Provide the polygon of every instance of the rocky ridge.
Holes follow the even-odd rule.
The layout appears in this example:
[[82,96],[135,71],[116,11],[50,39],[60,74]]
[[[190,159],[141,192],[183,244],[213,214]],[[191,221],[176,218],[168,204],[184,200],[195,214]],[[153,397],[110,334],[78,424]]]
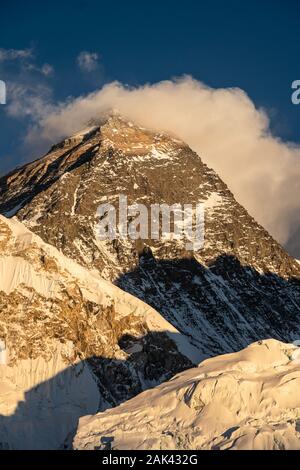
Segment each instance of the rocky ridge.
[[[299,285],[300,265],[260,226],[234,198],[231,192],[214,171],[208,168],[186,144],[171,136],[142,128],[118,116],[114,116],[73,136],[52,148],[44,157],[12,172],[0,180],[0,211],[8,216],[15,214],[29,228],[69,257],[90,269],[96,269],[103,277],[152,306],[206,356],[237,350],[258,339],[270,337],[288,341],[300,338],[299,315],[300,296]],[[127,195],[129,204],[141,202],[148,207],[154,203],[205,203],[205,246],[196,252],[187,251],[184,243],[179,240],[125,240],[99,241],[96,232],[98,220],[96,213],[98,205],[106,201],[117,205],[119,194]]]

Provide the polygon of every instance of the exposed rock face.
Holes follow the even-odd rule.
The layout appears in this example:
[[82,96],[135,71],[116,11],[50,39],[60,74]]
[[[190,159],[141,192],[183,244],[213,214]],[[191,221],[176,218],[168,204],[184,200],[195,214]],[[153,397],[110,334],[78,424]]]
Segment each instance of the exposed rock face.
[[[186,144],[169,136],[140,128],[118,117],[111,117],[99,127],[95,126],[57,145],[43,158],[14,171],[0,180],[0,211],[9,215],[15,214],[26,226],[67,255],[88,268],[95,268],[104,277],[154,307],[192,343],[205,356],[238,350],[255,340],[268,337],[289,341],[300,337],[299,309],[300,301],[299,280],[300,266],[235,200],[232,194],[214,171],[208,168]],[[204,248],[195,253],[187,251],[184,244],[177,240],[132,240],[99,241],[95,233],[98,220],[96,214],[97,207],[105,201],[117,204],[119,194],[127,194],[129,203],[141,202],[149,207],[151,203],[183,203],[195,204],[202,200],[206,207],[205,221],[206,229]]]
[[108,282],[102,279],[96,271],[90,271],[67,258],[53,246],[47,244],[27,229],[16,218],[9,220],[0,215],[0,338],[6,349],[6,362],[0,355],[0,448],[58,448],[75,429],[80,416],[116,405],[147,388],[170,378],[177,372],[191,366],[199,354],[191,348],[185,339],[152,308]]
[[133,449],[154,450],[162,449],[193,450],[198,449],[213,450],[227,450],[231,449],[248,450],[300,450],[300,371],[299,352],[295,346],[271,340],[254,343],[243,351],[206,360],[196,368],[181,373],[168,382],[145,392],[114,409],[89,417],[82,418],[74,441],[74,448],[82,450],[91,449],[105,449],[108,439],[113,450]]

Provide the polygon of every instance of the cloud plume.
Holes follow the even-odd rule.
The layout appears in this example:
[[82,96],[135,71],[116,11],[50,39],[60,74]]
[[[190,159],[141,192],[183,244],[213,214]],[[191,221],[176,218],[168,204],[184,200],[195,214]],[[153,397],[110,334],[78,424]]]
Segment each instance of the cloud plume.
[[300,170],[300,147],[284,142],[270,134],[268,117],[262,110],[258,110],[242,89],[213,89],[187,76],[179,79],[135,88],[129,88],[117,82],[112,83],[95,92],[58,105],[40,119],[37,129],[31,129],[27,140],[33,142],[38,138],[50,143],[73,133],[85,125],[90,120],[99,118],[110,110],[115,109],[132,120],[146,127],[167,131],[178,136],[193,148],[209,166],[213,167],[228,185],[240,203],[281,242],[285,243],[293,236],[300,226],[300,201],[298,197]]

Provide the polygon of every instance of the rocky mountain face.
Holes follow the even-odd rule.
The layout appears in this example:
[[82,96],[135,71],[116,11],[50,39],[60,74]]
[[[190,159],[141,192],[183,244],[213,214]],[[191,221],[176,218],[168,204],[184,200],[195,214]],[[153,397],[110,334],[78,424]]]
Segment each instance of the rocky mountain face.
[[66,257],[54,247],[45,243],[15,218],[9,220],[0,215],[0,449],[54,449],[67,445],[77,427],[79,417],[114,406],[150,387],[169,379],[176,373],[189,367],[199,359],[199,353],[191,348],[187,340],[154,309],[100,277],[97,271],[89,270]]
[[269,340],[255,343],[240,352],[208,359],[195,368],[181,373],[168,382],[145,392],[118,407],[96,415],[82,418],[74,442],[74,448],[81,450],[92,449],[135,450],[193,450],[197,449],[208,450],[296,450],[300,448],[300,397],[298,392],[300,384],[300,365],[298,348],[289,344],[284,344],[274,340]]
[[[8,217],[15,215],[30,229],[43,239],[86,268],[97,270],[102,277],[151,305],[197,349],[202,357],[238,350],[259,339],[270,337],[286,341],[300,338],[299,308],[300,304],[299,276],[300,266],[247,212],[235,199],[225,184],[186,144],[171,136],[142,128],[115,115],[105,121],[69,138],[54,147],[42,158],[14,171],[0,179],[0,212]],[[203,248],[195,252],[188,251],[182,240],[131,240],[131,238],[100,241],[97,236],[98,217],[96,213],[99,205],[108,202],[117,206],[120,193],[128,196],[128,204],[142,203],[148,207],[155,203],[205,204],[205,243]]]

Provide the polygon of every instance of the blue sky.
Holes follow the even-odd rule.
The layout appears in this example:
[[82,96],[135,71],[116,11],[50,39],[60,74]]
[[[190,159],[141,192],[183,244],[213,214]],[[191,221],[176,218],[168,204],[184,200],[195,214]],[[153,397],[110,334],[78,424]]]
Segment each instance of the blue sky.
[[[300,29],[299,25],[300,3],[292,0],[210,1],[130,1],[46,1],[42,2],[31,0],[24,2],[13,0],[0,3],[0,49],[5,50],[30,51],[31,57],[0,60],[0,78],[8,83],[7,106],[0,106],[0,172],[7,171],[30,156],[22,143],[32,118],[27,111],[7,113],[14,97],[9,95],[9,86],[16,84],[24,91],[28,87],[31,93],[41,94],[53,103],[90,92],[115,79],[135,87],[146,82],[153,83],[187,73],[213,87],[239,87],[246,91],[257,107],[264,107],[270,116],[272,132],[284,140],[300,142],[300,129],[299,125],[300,107],[291,103],[291,82],[300,78],[300,61],[298,51],[300,40]],[[95,54],[90,68],[86,60],[80,68],[77,57],[83,50]]]

